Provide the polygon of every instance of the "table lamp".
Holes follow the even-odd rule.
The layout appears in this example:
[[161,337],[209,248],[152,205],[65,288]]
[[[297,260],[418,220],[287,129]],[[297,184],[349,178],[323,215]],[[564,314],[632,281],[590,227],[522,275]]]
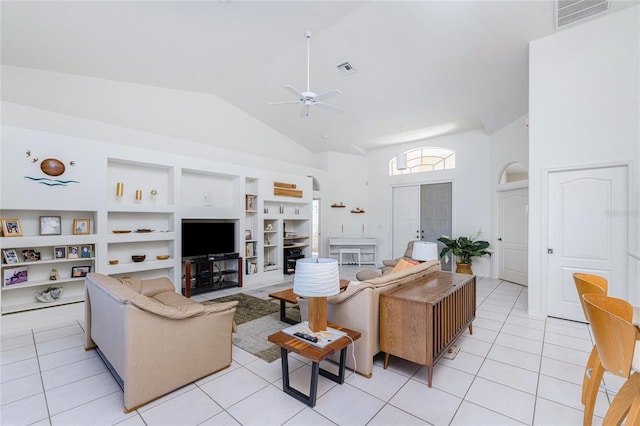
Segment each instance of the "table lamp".
[[293,290],[297,295],[308,298],[309,317],[308,324],[312,332],[324,331],[327,330],[327,296],[337,295],[340,291],[338,263],[336,259],[320,258],[305,258],[297,260],[295,271]]
[[438,260],[438,254],[437,243],[431,242],[422,241],[418,241],[413,244],[412,258],[421,262],[432,260]]

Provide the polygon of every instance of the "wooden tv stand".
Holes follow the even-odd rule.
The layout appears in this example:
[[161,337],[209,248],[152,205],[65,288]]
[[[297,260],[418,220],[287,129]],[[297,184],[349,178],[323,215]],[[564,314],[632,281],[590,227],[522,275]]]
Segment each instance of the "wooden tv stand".
[[426,366],[428,371],[428,387],[432,385],[433,366],[444,355],[466,328],[472,333],[472,322],[475,318],[476,304],[476,280],[474,275],[457,274],[446,272],[438,272],[414,283],[398,287],[380,295],[380,349],[385,353],[384,368],[387,368],[390,354]]
[[[229,255],[210,255],[184,261],[185,265],[185,281],[182,290],[182,294],[188,298],[195,294],[233,287],[242,287],[243,283],[242,264],[243,266],[242,257]],[[195,282],[195,286],[191,287],[192,277]]]

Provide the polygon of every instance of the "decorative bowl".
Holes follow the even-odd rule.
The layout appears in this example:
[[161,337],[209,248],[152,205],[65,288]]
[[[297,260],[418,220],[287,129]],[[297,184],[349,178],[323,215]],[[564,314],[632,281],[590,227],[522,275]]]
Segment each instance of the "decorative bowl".
[[158,255],[156,256],[158,260],[165,260],[169,258],[171,256],[169,255]]
[[115,265],[119,263],[119,260],[115,259],[113,260],[109,260],[108,262],[110,263],[108,264]]
[[132,255],[131,257],[134,263],[135,262],[141,262],[145,260],[146,256],[147,255]]

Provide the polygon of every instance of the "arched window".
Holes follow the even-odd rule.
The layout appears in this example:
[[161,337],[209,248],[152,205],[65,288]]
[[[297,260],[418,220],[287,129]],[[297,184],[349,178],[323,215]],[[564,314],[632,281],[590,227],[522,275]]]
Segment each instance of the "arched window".
[[507,165],[504,169],[500,177],[499,182],[501,184],[503,184],[517,181],[528,180],[528,174],[526,169],[520,162],[514,162]]
[[449,169],[455,168],[455,151],[444,148],[434,147],[421,147],[405,152],[407,159],[407,168],[403,170],[398,170],[397,165],[397,156],[390,160],[389,165],[389,176],[415,173]]

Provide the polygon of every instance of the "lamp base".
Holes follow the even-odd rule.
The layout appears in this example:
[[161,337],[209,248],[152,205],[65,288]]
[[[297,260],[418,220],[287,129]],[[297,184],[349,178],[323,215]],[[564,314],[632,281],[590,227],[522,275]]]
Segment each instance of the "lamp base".
[[309,317],[308,319],[309,327],[312,332],[316,332],[323,331],[327,330],[327,297],[308,297],[308,303]]

